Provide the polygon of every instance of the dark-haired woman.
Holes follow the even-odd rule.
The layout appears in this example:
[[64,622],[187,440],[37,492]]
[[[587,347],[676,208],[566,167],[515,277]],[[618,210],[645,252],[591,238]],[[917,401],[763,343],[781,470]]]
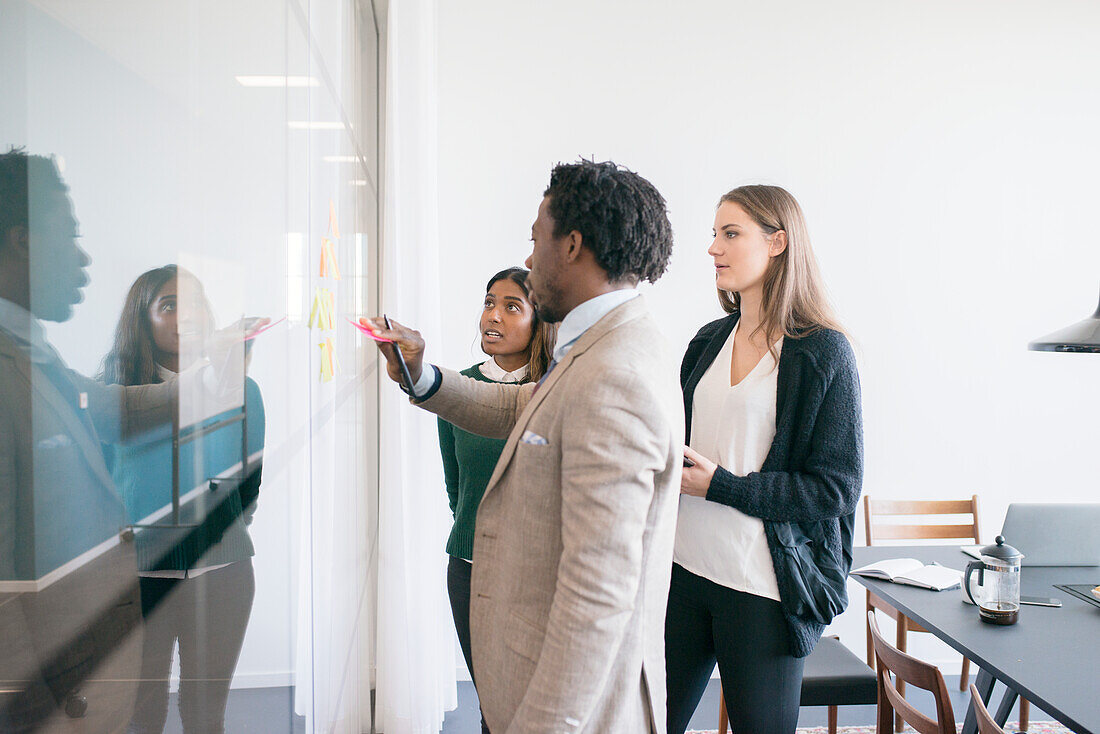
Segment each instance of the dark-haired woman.
[[831,315],[800,207],[787,191],[774,186],[744,186],[721,197],[708,254],[713,257],[720,302],[729,315],[704,326],[688,345],[681,371],[688,431],[666,627],[668,732],[684,733],[717,661],[732,732],[790,734],[797,724],[804,657],[811,652],[826,623],[846,605],[845,579],[851,562],[853,521],[862,483],[862,431],[859,381],[852,349]]
[[[185,733],[222,732],[230,682],[239,656],[254,597],[253,548],[246,526],[251,520],[260,479],[259,461],[249,462],[247,479],[234,490],[205,491],[184,506],[180,521],[184,528],[147,528],[136,535],[144,634],[141,678],[129,733],[163,732],[166,720],[173,647],[178,644],[181,676],[178,705]],[[142,274],[129,289],[110,354],[105,359],[101,379],[109,384],[140,385],[159,383],[197,364],[214,323],[200,281],[186,271],[171,264]],[[172,437],[170,428],[107,448],[113,474],[133,523],[157,517],[171,500]],[[197,441],[180,445],[178,458],[183,493],[242,461],[241,423],[218,429]],[[263,403],[256,383],[245,378],[249,454],[262,449],[264,428]],[[157,520],[169,524],[171,516]]]
[[[479,324],[481,350],[490,358],[463,371],[462,375],[486,382],[509,383],[538,382],[549,369],[558,325],[540,321],[531,302],[527,282],[528,271],[521,268],[511,268],[497,273],[488,282]],[[472,675],[474,670],[470,649],[470,591],[474,530],[477,508],[505,444],[504,440],[486,438],[463,430],[439,418],[439,438],[447,492],[454,522],[446,547],[449,556],[448,589],[454,622],[466,664]],[[482,721],[482,732],[488,731]]]

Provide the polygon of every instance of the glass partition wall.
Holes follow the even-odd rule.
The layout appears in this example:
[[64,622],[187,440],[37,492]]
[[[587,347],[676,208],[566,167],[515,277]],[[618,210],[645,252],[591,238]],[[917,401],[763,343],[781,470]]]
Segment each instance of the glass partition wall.
[[187,0],[4,0],[0,13],[0,731],[64,732],[369,731],[377,493],[377,353],[350,322],[377,309],[379,32],[371,0]]

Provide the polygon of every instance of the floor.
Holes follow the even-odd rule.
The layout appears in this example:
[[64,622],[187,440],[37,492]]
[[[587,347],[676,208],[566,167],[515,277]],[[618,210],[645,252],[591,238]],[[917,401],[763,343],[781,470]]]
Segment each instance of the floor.
[[[289,688],[263,688],[259,689],[235,689],[230,695],[226,712],[225,731],[237,734],[305,734],[304,720],[293,713],[293,690]],[[458,682],[458,708],[446,714],[442,732],[446,734],[480,734],[476,693],[469,682]],[[711,682],[691,723],[691,728],[699,730],[716,729],[719,688],[717,680]],[[873,725],[875,721],[875,706],[849,706],[839,708],[839,725]],[[826,708],[803,708],[799,720],[799,727],[824,727],[827,723]],[[958,676],[946,676],[957,718],[961,719],[965,712],[968,694],[958,691]],[[176,694],[171,694],[169,704],[169,714],[164,734],[182,734],[182,726],[179,718]],[[934,715],[931,696],[918,691],[909,698],[927,713]],[[1032,707],[1032,720],[1047,720],[1051,718]],[[1018,719],[1018,713],[1015,709],[1009,720]],[[1002,691],[999,687],[994,695],[998,701]]]
[[[471,683],[460,681],[458,691],[459,707],[446,715],[442,734],[480,734],[479,713],[477,707],[476,694]],[[689,726],[696,730],[716,729],[720,687],[718,681],[711,681]],[[848,706],[838,708],[838,725],[875,725],[875,706]],[[945,676],[952,698],[952,705],[958,719],[962,721],[970,695],[958,690],[959,680],[957,676]],[[827,725],[827,707],[802,708],[799,719],[799,727],[822,727]],[[934,704],[931,695],[918,690],[911,696],[907,691],[907,697],[923,711],[934,716]],[[1052,718],[1033,708],[1031,715],[1032,720],[1048,720]],[[994,700],[999,701],[1004,689],[998,686],[994,693]],[[1013,721],[1018,720],[1018,705],[1008,720]]]
[[[305,734],[305,719],[294,714],[293,707],[293,689],[285,687],[275,688],[234,689],[230,694],[226,709],[225,732],[236,734]],[[170,694],[168,719],[163,734],[184,734],[178,712],[177,693]]]

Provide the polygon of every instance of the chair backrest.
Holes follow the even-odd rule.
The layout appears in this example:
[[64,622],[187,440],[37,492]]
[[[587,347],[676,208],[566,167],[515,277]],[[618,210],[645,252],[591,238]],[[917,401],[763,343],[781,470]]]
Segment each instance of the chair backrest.
[[[945,681],[938,668],[900,651],[883,638],[877,625],[873,610],[867,614],[875,651],[879,696],[878,707],[879,731],[892,731],[894,712],[920,734],[955,734],[956,730],[953,711]],[[936,702],[937,721],[922,713],[906,700],[896,687],[895,680],[891,679],[891,672],[894,678],[932,693]]]
[[985,706],[975,685],[971,683],[969,688],[976,715],[978,730],[979,734],[1007,734],[1005,730],[996,723]]
[[[864,500],[866,540],[868,547],[881,540],[910,540],[925,539],[958,540],[980,543],[978,516],[978,496],[973,494],[968,500],[940,500],[918,501],[894,500],[873,500],[866,494]],[[962,523],[895,523],[879,522],[880,518],[888,517],[939,516],[944,515],[969,515],[969,521]]]

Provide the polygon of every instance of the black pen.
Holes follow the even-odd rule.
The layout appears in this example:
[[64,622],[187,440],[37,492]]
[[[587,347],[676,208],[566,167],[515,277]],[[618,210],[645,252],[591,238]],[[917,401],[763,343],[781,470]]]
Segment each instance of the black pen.
[[[398,344],[394,341],[393,346],[401,372],[403,381],[406,389],[410,396],[415,397],[414,384],[409,371]],[[387,330],[392,331],[392,325],[385,313],[383,316]]]

